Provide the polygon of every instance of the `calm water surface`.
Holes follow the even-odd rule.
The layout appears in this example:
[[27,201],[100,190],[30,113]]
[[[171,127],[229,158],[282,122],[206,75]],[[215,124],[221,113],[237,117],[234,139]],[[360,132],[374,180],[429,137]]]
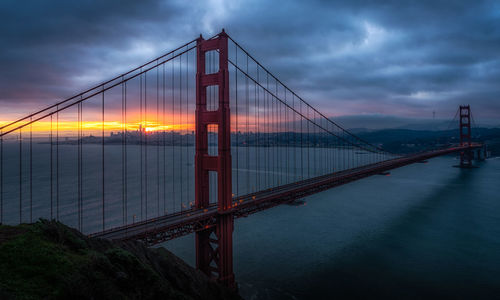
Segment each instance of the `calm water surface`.
[[[240,292],[247,299],[293,299],[368,298],[500,298],[500,159],[491,159],[480,164],[478,168],[467,170],[451,167],[458,163],[452,156],[431,159],[428,164],[415,164],[391,171],[391,176],[374,176],[308,197],[305,205],[297,206],[282,205],[236,221],[234,235],[234,269]],[[101,216],[105,215],[107,228],[136,220],[155,216],[165,210],[170,212],[189,207],[193,197],[194,150],[187,147],[166,147],[164,156],[174,160],[163,161],[163,152],[155,147],[147,147],[149,167],[147,172],[149,180],[143,184],[148,193],[141,198],[140,163],[141,152],[138,146],[128,145],[128,196],[127,213],[123,213],[121,148],[114,145],[106,146],[105,211],[102,211],[102,148],[98,145],[84,145],[82,189],[82,230],[87,233],[102,229]],[[33,192],[30,191],[28,148],[24,144],[21,189],[18,144],[7,142],[4,146],[3,222],[11,224],[50,217],[52,203],[54,218],[59,213],[61,222],[77,227],[77,147],[65,144],[59,147],[60,177],[50,177],[50,150],[48,144],[35,144],[33,151]],[[265,186],[267,174],[278,175],[279,180],[294,180],[301,172],[302,163],[291,163],[289,173],[265,172],[265,161],[260,160],[262,173],[255,172],[257,157],[246,157],[249,148],[234,148],[240,152],[232,158],[240,163],[237,172],[233,172],[233,182],[241,183],[232,191],[242,193]],[[194,236],[191,235],[162,244],[194,266]],[[267,153],[285,149],[261,148],[261,158]],[[356,162],[362,163],[368,155],[357,155]],[[59,211],[55,210],[57,201],[61,201]],[[292,148],[290,157],[299,150]],[[56,183],[60,180],[59,197]],[[319,149],[317,155],[321,156],[324,150]],[[275,155],[284,160],[286,155]]]
[[[305,198],[307,205],[299,206],[284,205],[235,221],[234,250],[235,272],[241,294],[247,299],[324,299],[349,297],[378,298],[394,297],[415,298],[500,298],[500,159],[494,158],[480,164],[479,168],[468,170],[451,167],[458,162],[450,156],[430,160],[428,164],[415,164],[392,171],[390,176],[374,176]],[[194,265],[194,235],[162,244],[190,263]]]

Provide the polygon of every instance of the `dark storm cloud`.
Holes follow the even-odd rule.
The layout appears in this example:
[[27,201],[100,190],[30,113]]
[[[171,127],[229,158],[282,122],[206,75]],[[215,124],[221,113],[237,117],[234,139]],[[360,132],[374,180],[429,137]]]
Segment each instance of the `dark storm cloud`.
[[176,1],[61,1],[3,2],[0,6],[2,46],[0,51],[2,103],[37,101],[62,98],[153,57],[203,33],[206,37],[224,28],[265,65],[296,91],[316,105],[326,108],[331,115],[352,114],[388,114],[414,117],[436,111],[443,117],[454,112],[458,103],[471,103],[476,113],[490,119],[500,118],[500,5],[493,1],[320,1]]
[[[459,103],[470,103],[490,118],[498,117],[500,104],[499,74],[494,70],[500,60],[500,19],[499,6],[491,2],[400,1],[377,3],[370,1],[331,2],[327,1],[303,5],[282,3],[280,10],[272,9],[281,5],[274,3],[267,5],[261,5],[245,18],[238,18],[238,28],[243,28],[241,35],[251,35],[247,46],[259,54],[287,81],[300,88],[300,92],[316,103],[332,103],[322,107],[334,107],[333,114],[373,113],[400,114],[415,116],[435,110],[453,113]],[[272,44],[278,44],[275,49],[280,49],[268,56],[261,50]],[[259,15],[258,21],[251,16]]]
[[[156,23],[174,19],[178,12],[175,7],[155,1],[5,1],[0,4],[0,35],[2,40],[0,59],[2,65],[0,87],[2,91],[1,101],[39,101],[55,97],[60,98],[76,92],[75,88],[81,88],[97,83],[97,81],[85,83],[81,86],[74,86],[74,80],[89,73],[95,72],[95,68],[107,69],[118,61],[116,57],[130,48],[131,41],[143,38],[146,43],[156,34],[164,39],[166,34],[158,34]],[[131,65],[138,64],[134,61]]]

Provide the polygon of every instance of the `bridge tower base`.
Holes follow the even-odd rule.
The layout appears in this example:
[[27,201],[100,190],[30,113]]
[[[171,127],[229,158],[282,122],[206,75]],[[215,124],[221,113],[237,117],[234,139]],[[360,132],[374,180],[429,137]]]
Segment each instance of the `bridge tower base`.
[[[215,38],[205,41],[201,36],[197,41],[196,106],[195,120],[196,132],[195,177],[195,204],[198,209],[207,209],[210,205],[209,192],[209,172],[217,172],[217,199],[218,215],[214,226],[208,227],[203,230],[196,232],[196,267],[209,276],[216,279],[223,284],[231,288],[236,288],[233,270],[233,254],[232,247],[233,217],[231,213],[232,203],[231,160],[230,137],[229,79],[228,66],[228,37],[224,30]],[[217,139],[218,143],[217,156],[210,155],[208,151],[208,125],[217,125]],[[218,52],[219,64],[218,72],[206,74],[206,54],[211,51]],[[207,106],[207,89],[210,85],[218,88],[218,108],[210,111]]]

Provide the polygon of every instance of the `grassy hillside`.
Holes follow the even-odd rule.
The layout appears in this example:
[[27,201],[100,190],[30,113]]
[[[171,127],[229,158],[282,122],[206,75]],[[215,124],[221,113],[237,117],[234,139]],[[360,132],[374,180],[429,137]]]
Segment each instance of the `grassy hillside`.
[[241,299],[237,295],[208,279],[205,275],[189,266],[164,248],[150,249],[137,242],[114,242],[97,239],[90,239],[75,230],[54,221],[42,220],[31,225],[9,226],[0,226],[0,299],[171,299]]

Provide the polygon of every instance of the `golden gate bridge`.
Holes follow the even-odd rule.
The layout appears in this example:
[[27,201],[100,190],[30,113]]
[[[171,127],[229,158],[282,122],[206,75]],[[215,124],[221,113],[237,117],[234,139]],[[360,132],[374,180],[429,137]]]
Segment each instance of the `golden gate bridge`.
[[330,119],[294,92],[223,31],[207,40],[201,36],[149,62],[64,100],[1,126],[0,141],[0,222],[4,224],[27,223],[39,218],[57,219],[91,236],[119,240],[139,240],[152,245],[192,233],[196,235],[196,267],[229,287],[234,287],[232,236],[235,219],[369,176],[442,155],[460,153],[460,167],[472,167],[472,159],[481,156],[482,144],[472,141],[470,106],[461,106],[457,112],[460,142],[416,153],[402,155],[384,150],[381,146],[367,142]]

